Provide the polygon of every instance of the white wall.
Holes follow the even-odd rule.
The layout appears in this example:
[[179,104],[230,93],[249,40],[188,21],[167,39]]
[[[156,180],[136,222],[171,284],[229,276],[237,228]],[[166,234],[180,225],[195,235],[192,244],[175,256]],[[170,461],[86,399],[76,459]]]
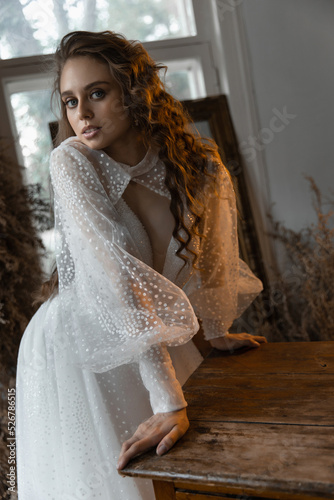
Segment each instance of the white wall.
[[[257,132],[264,128],[268,129],[260,134],[264,141],[262,153],[267,176],[268,202],[274,203],[273,212],[276,219],[282,221],[289,227],[297,230],[315,220],[308,184],[302,174],[312,175],[325,196],[334,187],[334,2],[330,0],[224,0],[227,4],[235,5],[244,24],[244,39],[247,46],[248,60],[252,89],[258,119]],[[254,131],[250,138],[243,137],[242,148],[245,158],[256,155],[260,157],[261,153],[254,146],[250,147]],[[273,117],[283,111],[284,107],[289,115],[296,115],[287,119],[285,124]],[[227,12],[221,23],[222,31],[230,19],[231,13]]]

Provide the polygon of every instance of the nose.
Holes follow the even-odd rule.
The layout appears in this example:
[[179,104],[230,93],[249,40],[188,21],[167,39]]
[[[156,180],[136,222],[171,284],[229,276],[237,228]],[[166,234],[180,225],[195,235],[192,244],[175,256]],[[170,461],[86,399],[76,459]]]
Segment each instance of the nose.
[[90,103],[85,100],[81,100],[78,104],[77,109],[79,119],[83,120],[92,118],[93,116],[93,112],[89,104]]

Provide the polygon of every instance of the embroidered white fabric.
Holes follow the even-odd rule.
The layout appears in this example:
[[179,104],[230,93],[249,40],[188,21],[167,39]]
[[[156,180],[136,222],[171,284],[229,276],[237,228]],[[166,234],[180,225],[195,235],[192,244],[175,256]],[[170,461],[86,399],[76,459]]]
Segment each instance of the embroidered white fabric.
[[198,329],[197,316],[201,318],[207,339],[224,335],[232,322],[261,290],[261,283],[238,257],[235,198],[231,184],[225,170],[221,170],[217,184],[218,198],[209,184],[206,190],[205,238],[200,249],[196,239],[193,244],[201,254],[197,271],[174,254],[179,246],[173,237],[170,242],[161,274],[154,271],[152,250],[147,232],[122,196],[131,179],[163,197],[171,197],[164,183],[165,167],[152,149],[137,166],[131,167],[116,162],[103,152],[91,150],[74,138],[70,138],[52,153],[50,170],[54,192],[57,265],[59,274],[59,294],[42,305],[29,323],[21,341],[17,371],[17,455],[19,500],[66,500],[98,498],[105,500],[154,500],[154,492],[150,482],[119,478],[115,465],[122,442],[129,437],[140,423],[151,415],[150,404],[154,413],[176,410],[186,406],[180,383],[184,382],[200,363],[202,358],[190,339]]

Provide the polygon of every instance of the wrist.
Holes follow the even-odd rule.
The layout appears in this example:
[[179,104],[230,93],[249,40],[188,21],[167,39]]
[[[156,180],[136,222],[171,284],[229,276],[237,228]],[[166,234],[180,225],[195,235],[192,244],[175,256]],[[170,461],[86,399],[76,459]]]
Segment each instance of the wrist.
[[213,347],[217,348],[221,348],[223,344],[224,346],[229,339],[229,334],[227,331],[226,334],[224,336],[220,337],[216,337],[209,340],[209,341],[212,346]]
[[181,408],[161,410],[153,413],[156,415],[160,414],[161,415],[175,415],[180,414],[178,415],[185,414],[186,416],[187,412],[187,403],[184,404],[186,405]]
[[231,325],[228,323],[223,321],[210,318],[204,318],[200,321],[202,321],[202,325],[204,333],[204,338],[209,341],[213,339],[223,337],[228,333],[228,329]]

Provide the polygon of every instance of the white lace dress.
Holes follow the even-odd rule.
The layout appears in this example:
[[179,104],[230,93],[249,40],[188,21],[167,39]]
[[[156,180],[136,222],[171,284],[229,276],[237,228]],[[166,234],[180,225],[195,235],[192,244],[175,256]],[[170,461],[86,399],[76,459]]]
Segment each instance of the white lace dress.
[[55,199],[56,258],[59,275],[59,293],[41,306],[30,322],[21,340],[17,369],[17,455],[19,500],[77,500],[81,499],[126,500],[154,500],[152,482],[119,477],[116,464],[122,442],[132,435],[138,425],[154,413],[175,410],[186,406],[181,386],[203,359],[190,339],[198,329],[196,314],[201,318],[207,338],[224,335],[231,323],[261,290],[261,284],[238,257],[234,192],[223,169],[220,197],[208,190],[204,242],[200,252],[199,270],[195,271],[176,256],[177,242],[171,238],[161,275],[152,269],[152,250],[147,232],[122,197],[130,180],[142,184],[161,196],[170,197],[164,183],[165,167],[151,149],[137,166],[131,167],[115,162],[103,152],[91,150],[74,138],[70,138],[54,151],[51,158],[51,174]]

